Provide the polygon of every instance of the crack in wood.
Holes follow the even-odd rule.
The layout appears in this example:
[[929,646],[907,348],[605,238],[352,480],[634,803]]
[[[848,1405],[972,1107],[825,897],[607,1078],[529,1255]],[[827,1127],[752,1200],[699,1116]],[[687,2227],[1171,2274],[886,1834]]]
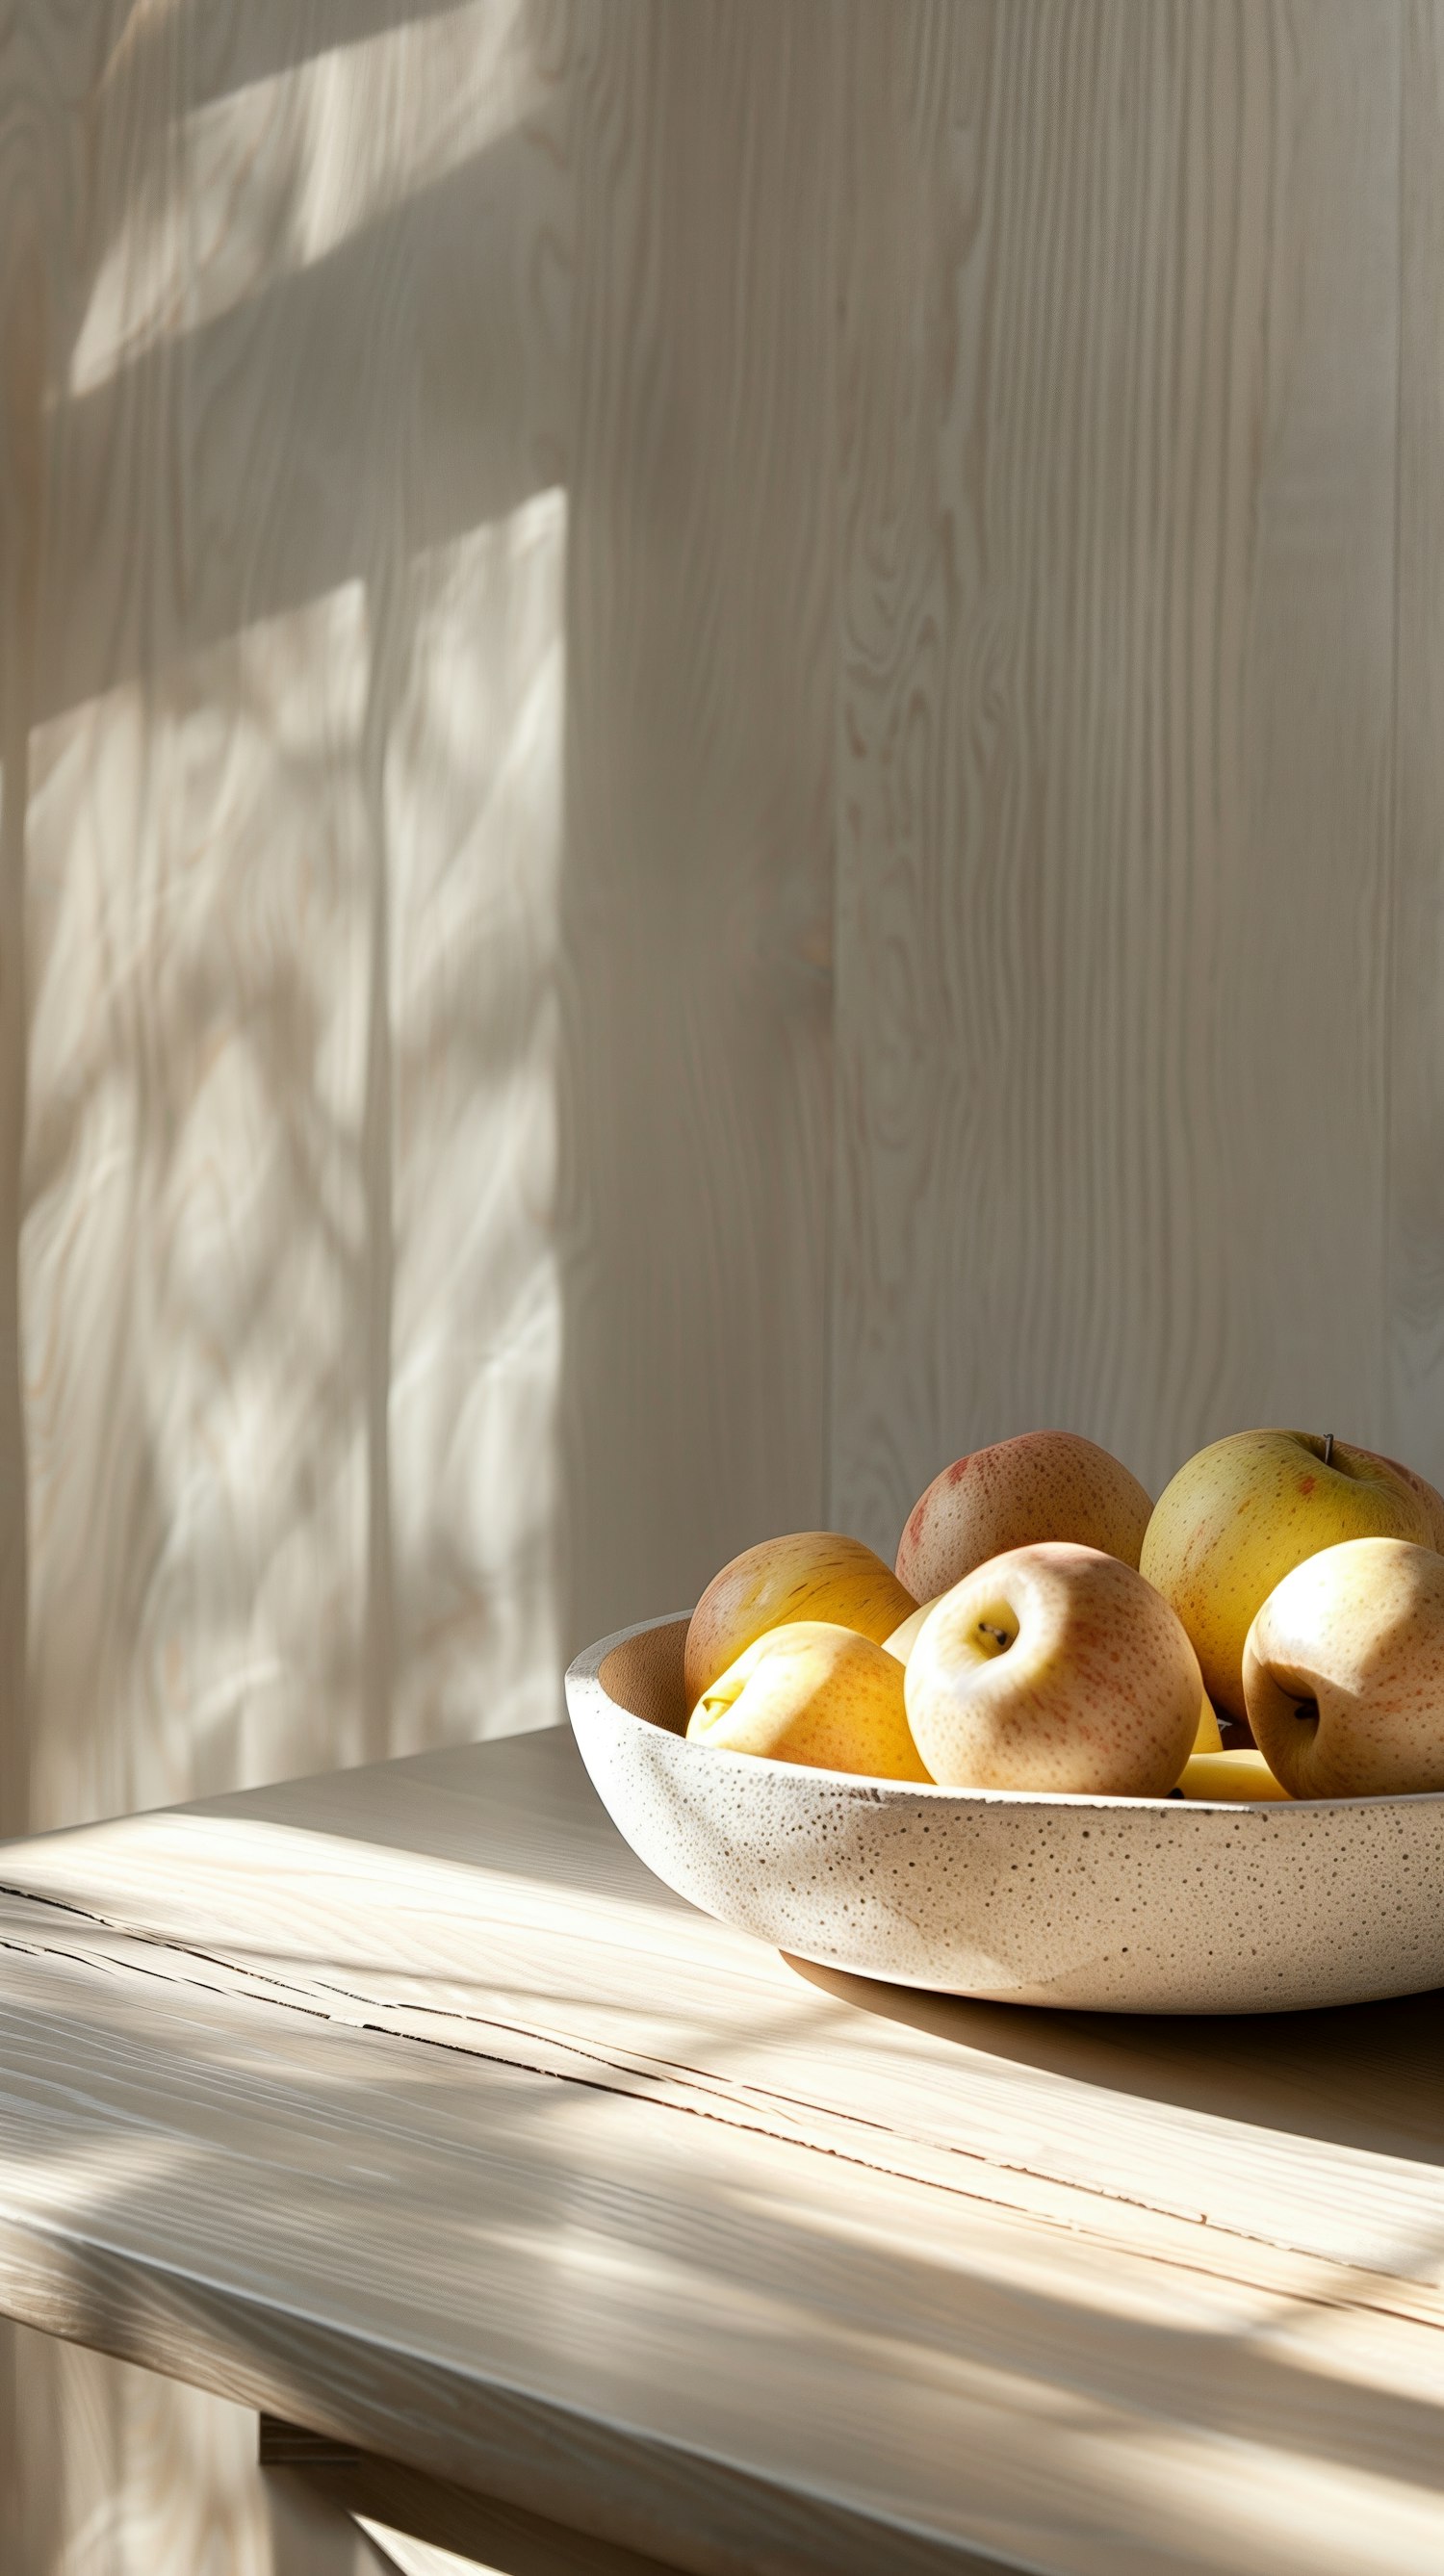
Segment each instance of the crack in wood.
[[[201,1980],[184,1968],[169,1976],[136,1960],[108,1960],[38,1938],[32,1943],[0,1934],[0,1948],[120,1977],[133,1974],[171,1985],[285,2010],[345,2028],[706,2120],[983,2206],[1013,2210],[1019,2205],[1005,2192],[980,2188],[983,2174],[1017,2177],[1119,2211],[1135,2209],[1174,2223],[1208,2230],[1213,2246],[1229,2240],[1328,2261],[1311,2248],[1165,2201],[947,2141],[924,2138],[861,2114],[750,2086],[732,2094],[702,2084],[705,2100],[689,2099],[667,2060],[668,2074],[565,2036],[448,2007],[414,2002],[390,2007],[356,1989],[318,1980],[324,1991],[365,2008],[366,2019],[329,2011],[284,1979],[54,1899],[5,1886],[0,1895],[60,1912],[173,1961],[200,1961],[221,1971],[224,1982]],[[1305,2305],[1388,2316],[1444,2331],[1444,2319],[1421,2314],[1417,2305],[1339,2295],[1304,2295]],[[511,2053],[404,2025],[411,2014],[504,2034],[521,2044]],[[1248,2277],[1217,2260],[1195,2263],[1180,2251],[1156,2256],[1176,2270],[1242,2283]],[[869,2132],[901,2152],[873,2154],[819,2133],[818,2124]],[[1041,2225],[1065,2234],[1092,2233],[1109,2240],[1114,2232],[1029,2206],[1029,2215]],[[1350,2275],[1401,2287],[1399,2275],[1359,2259],[1349,2266]],[[934,2156],[976,2168],[975,2181],[919,2167]],[[808,2127],[767,2120],[762,2106],[794,2104]],[[546,2054],[581,2059],[582,2067],[544,2062]]]

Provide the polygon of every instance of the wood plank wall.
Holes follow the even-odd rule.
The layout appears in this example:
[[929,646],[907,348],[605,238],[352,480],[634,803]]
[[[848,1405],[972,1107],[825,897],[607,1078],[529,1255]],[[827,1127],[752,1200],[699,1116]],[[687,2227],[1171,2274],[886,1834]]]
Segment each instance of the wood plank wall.
[[[890,1549],[912,1493],[957,1449],[1047,1420],[1111,1443],[1155,1486],[1203,1438],[1260,1417],[1332,1425],[1444,1475],[1444,878],[1444,0],[334,0],[8,0],[0,29],[0,1794],[10,1831],[552,1718],[564,1652],[612,1623],[681,1603],[750,1536],[827,1517]],[[27,2342],[3,2418],[27,2454],[4,2565],[41,2576],[284,2575],[239,2417]]]
[[[1136,7],[1101,5],[859,12],[847,113],[839,468],[844,589],[838,784],[836,1255],[832,1274],[834,1510],[880,1545],[945,1456],[1037,1421],[1064,1422],[1116,1446],[1153,1490],[1203,1440],[1255,1421],[1360,1424],[1362,1440],[1444,1465],[1438,1372],[1416,1324],[1430,1212],[1400,1241],[1398,1123],[1427,1115],[1440,1060],[1428,985],[1401,1008],[1395,934],[1420,876],[1437,902],[1438,771],[1419,741],[1424,814],[1412,822],[1395,795],[1396,621],[1416,585],[1434,615],[1432,568],[1399,513],[1401,13],[1387,7]],[[1439,1125],[1406,1148],[1424,1194]]]

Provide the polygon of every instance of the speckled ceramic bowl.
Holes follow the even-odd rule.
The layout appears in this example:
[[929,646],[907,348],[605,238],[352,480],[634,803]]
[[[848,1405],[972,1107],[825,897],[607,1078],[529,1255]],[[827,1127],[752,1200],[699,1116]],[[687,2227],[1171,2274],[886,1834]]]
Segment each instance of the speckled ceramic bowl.
[[1238,2013],[1321,2007],[1405,1994],[1444,1984],[1444,1794],[1362,1801],[1245,1806],[952,1790],[865,1779],[726,1752],[686,1741],[682,1668],[685,1616],[622,1630],[581,1654],[566,1676],[571,1721],[590,1776],[620,1832],[659,1878],[702,1908],[797,1956],[901,1984],[1044,2006],[1141,2012]]

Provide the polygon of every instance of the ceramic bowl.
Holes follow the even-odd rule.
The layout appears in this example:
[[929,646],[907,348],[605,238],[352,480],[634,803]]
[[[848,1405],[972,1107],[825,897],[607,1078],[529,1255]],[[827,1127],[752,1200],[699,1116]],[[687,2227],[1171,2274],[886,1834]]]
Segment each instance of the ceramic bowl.
[[590,1777],[619,1831],[658,1878],[705,1910],[796,1956],[899,1984],[1041,2006],[1161,2013],[1247,2013],[1330,2006],[1417,1992],[1444,1983],[1444,1794],[1258,1806],[952,1790],[822,1771],[688,1743],[682,1674],[685,1615],[620,1630],[580,1655],[566,1676],[571,1722]]

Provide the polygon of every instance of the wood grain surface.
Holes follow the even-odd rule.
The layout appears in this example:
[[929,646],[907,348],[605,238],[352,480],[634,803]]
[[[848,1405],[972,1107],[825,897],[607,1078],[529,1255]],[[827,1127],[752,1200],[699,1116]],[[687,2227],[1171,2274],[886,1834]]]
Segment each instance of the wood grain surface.
[[1399,415],[1399,579],[1397,604],[1394,865],[1391,976],[1393,1046],[1390,1067],[1389,1199],[1393,1398],[1398,1421],[1433,1437],[1444,1395],[1444,1241],[1440,1225],[1440,1136],[1444,1118],[1444,888],[1441,801],[1444,797],[1444,299],[1444,11],[1431,0],[1411,0],[1404,14]]
[[[1438,831],[1406,871],[1393,838],[1401,23],[1394,8],[930,5],[857,13],[847,111],[840,468],[846,611],[839,732],[838,1100],[833,1516],[890,1547],[912,1496],[954,1453],[1041,1421],[1071,1425],[1118,1449],[1154,1490],[1201,1441],[1256,1420],[1357,1423],[1358,1438],[1444,1465],[1444,1421],[1395,1329],[1416,1289],[1391,1260],[1391,1100],[1432,1062],[1431,1004],[1391,989],[1391,942],[1400,880],[1437,890]],[[1434,597],[1408,524],[1398,534],[1400,581]],[[1413,1258],[1438,1258],[1437,1193]]]
[[6,2303],[28,2317],[684,2568],[942,2568],[999,2559],[1060,2572],[1183,2565],[1256,2571],[1434,2567],[1444,2513],[1436,2480],[1444,2373],[1444,2205],[1439,2174],[1439,1999],[1244,2025],[1138,2025],[925,2000],[785,1964],[656,1887],[603,1820],[564,1730],[47,1838],[0,1854],[0,2266]]
[[870,2571],[1018,2563],[1046,2570],[1216,2569],[1425,2570],[1437,2562],[1444,2311],[1440,2000],[1214,2027],[1026,2014],[895,1992],[788,1964],[672,1898],[619,1843],[561,1730],[58,1835],[0,1852],[0,2292],[23,2315],[685,2570]]
[[568,858],[563,900],[562,1440],[567,1623],[577,1645],[608,1629],[618,1599],[693,1600],[717,1566],[765,1529],[816,1526],[824,1511],[831,1061],[832,737],[836,645],[832,401],[835,162],[831,147],[839,21],[829,9],[746,0],[606,6],[591,14],[577,85],[579,221],[568,639]]
[[[566,514],[562,485],[573,198],[561,76],[534,11],[500,0],[452,8],[309,0],[301,7],[10,9],[0,36],[0,164],[6,172],[4,521],[6,573],[0,1158],[0,1303],[0,1625],[24,1691],[5,1694],[9,1822],[47,1822],[555,1715],[557,1266],[552,1236],[554,987],[560,862]],[[245,2419],[34,2347],[17,2368],[28,2576],[190,2576],[215,2552],[245,2576],[270,2576],[280,2550]],[[23,938],[29,1033],[12,1006]]]
[[38,323],[15,286],[16,419],[39,421],[5,481],[45,542],[8,700],[31,769],[9,876],[29,979],[29,1042],[4,1092],[23,1172],[17,1324],[28,1483],[7,1505],[12,1553],[29,1518],[27,1709],[12,1820],[39,1824],[556,1716],[564,1658],[639,1584],[689,1592],[761,1523],[820,1517],[824,1460],[835,547],[831,476],[834,163],[827,150],[836,50],[828,12],[741,5],[367,7],[292,11],[95,15],[59,66],[37,38],[29,112],[83,168],[44,232]]
[[22,1271],[30,1535],[29,1816],[38,1823],[555,1713],[550,1426],[558,1324],[546,1140],[554,1122],[548,1054],[559,859],[565,509],[562,493],[561,93],[513,5],[405,14],[312,6],[268,61],[213,12],[202,38],[185,10],[113,19],[90,92],[53,102],[69,150],[94,126],[51,315],[49,501],[37,645],[26,885],[30,1028]]
[[434,2477],[262,2415],[260,2424],[262,2465],[289,2475],[347,2515],[405,2576],[449,2576],[481,2566],[492,2576],[666,2576],[659,2562]]
[[[1330,1424],[1444,1474],[1439,1307],[1442,333],[1441,0],[888,0],[176,0],[10,1],[0,35],[0,1822],[15,1831],[548,1720],[568,1649],[698,1589],[726,1554],[767,1529],[833,1519],[890,1550],[912,1494],[957,1449],[1047,1419],[1102,1437],[1154,1485],[1201,1439],[1254,1417]],[[191,2576],[223,2529],[239,2576],[274,2576],[243,2418],[135,2387],[109,2363],[0,2343],[0,2484],[27,2497],[24,2576]],[[183,2457],[207,2462],[164,2563],[153,2496]]]

